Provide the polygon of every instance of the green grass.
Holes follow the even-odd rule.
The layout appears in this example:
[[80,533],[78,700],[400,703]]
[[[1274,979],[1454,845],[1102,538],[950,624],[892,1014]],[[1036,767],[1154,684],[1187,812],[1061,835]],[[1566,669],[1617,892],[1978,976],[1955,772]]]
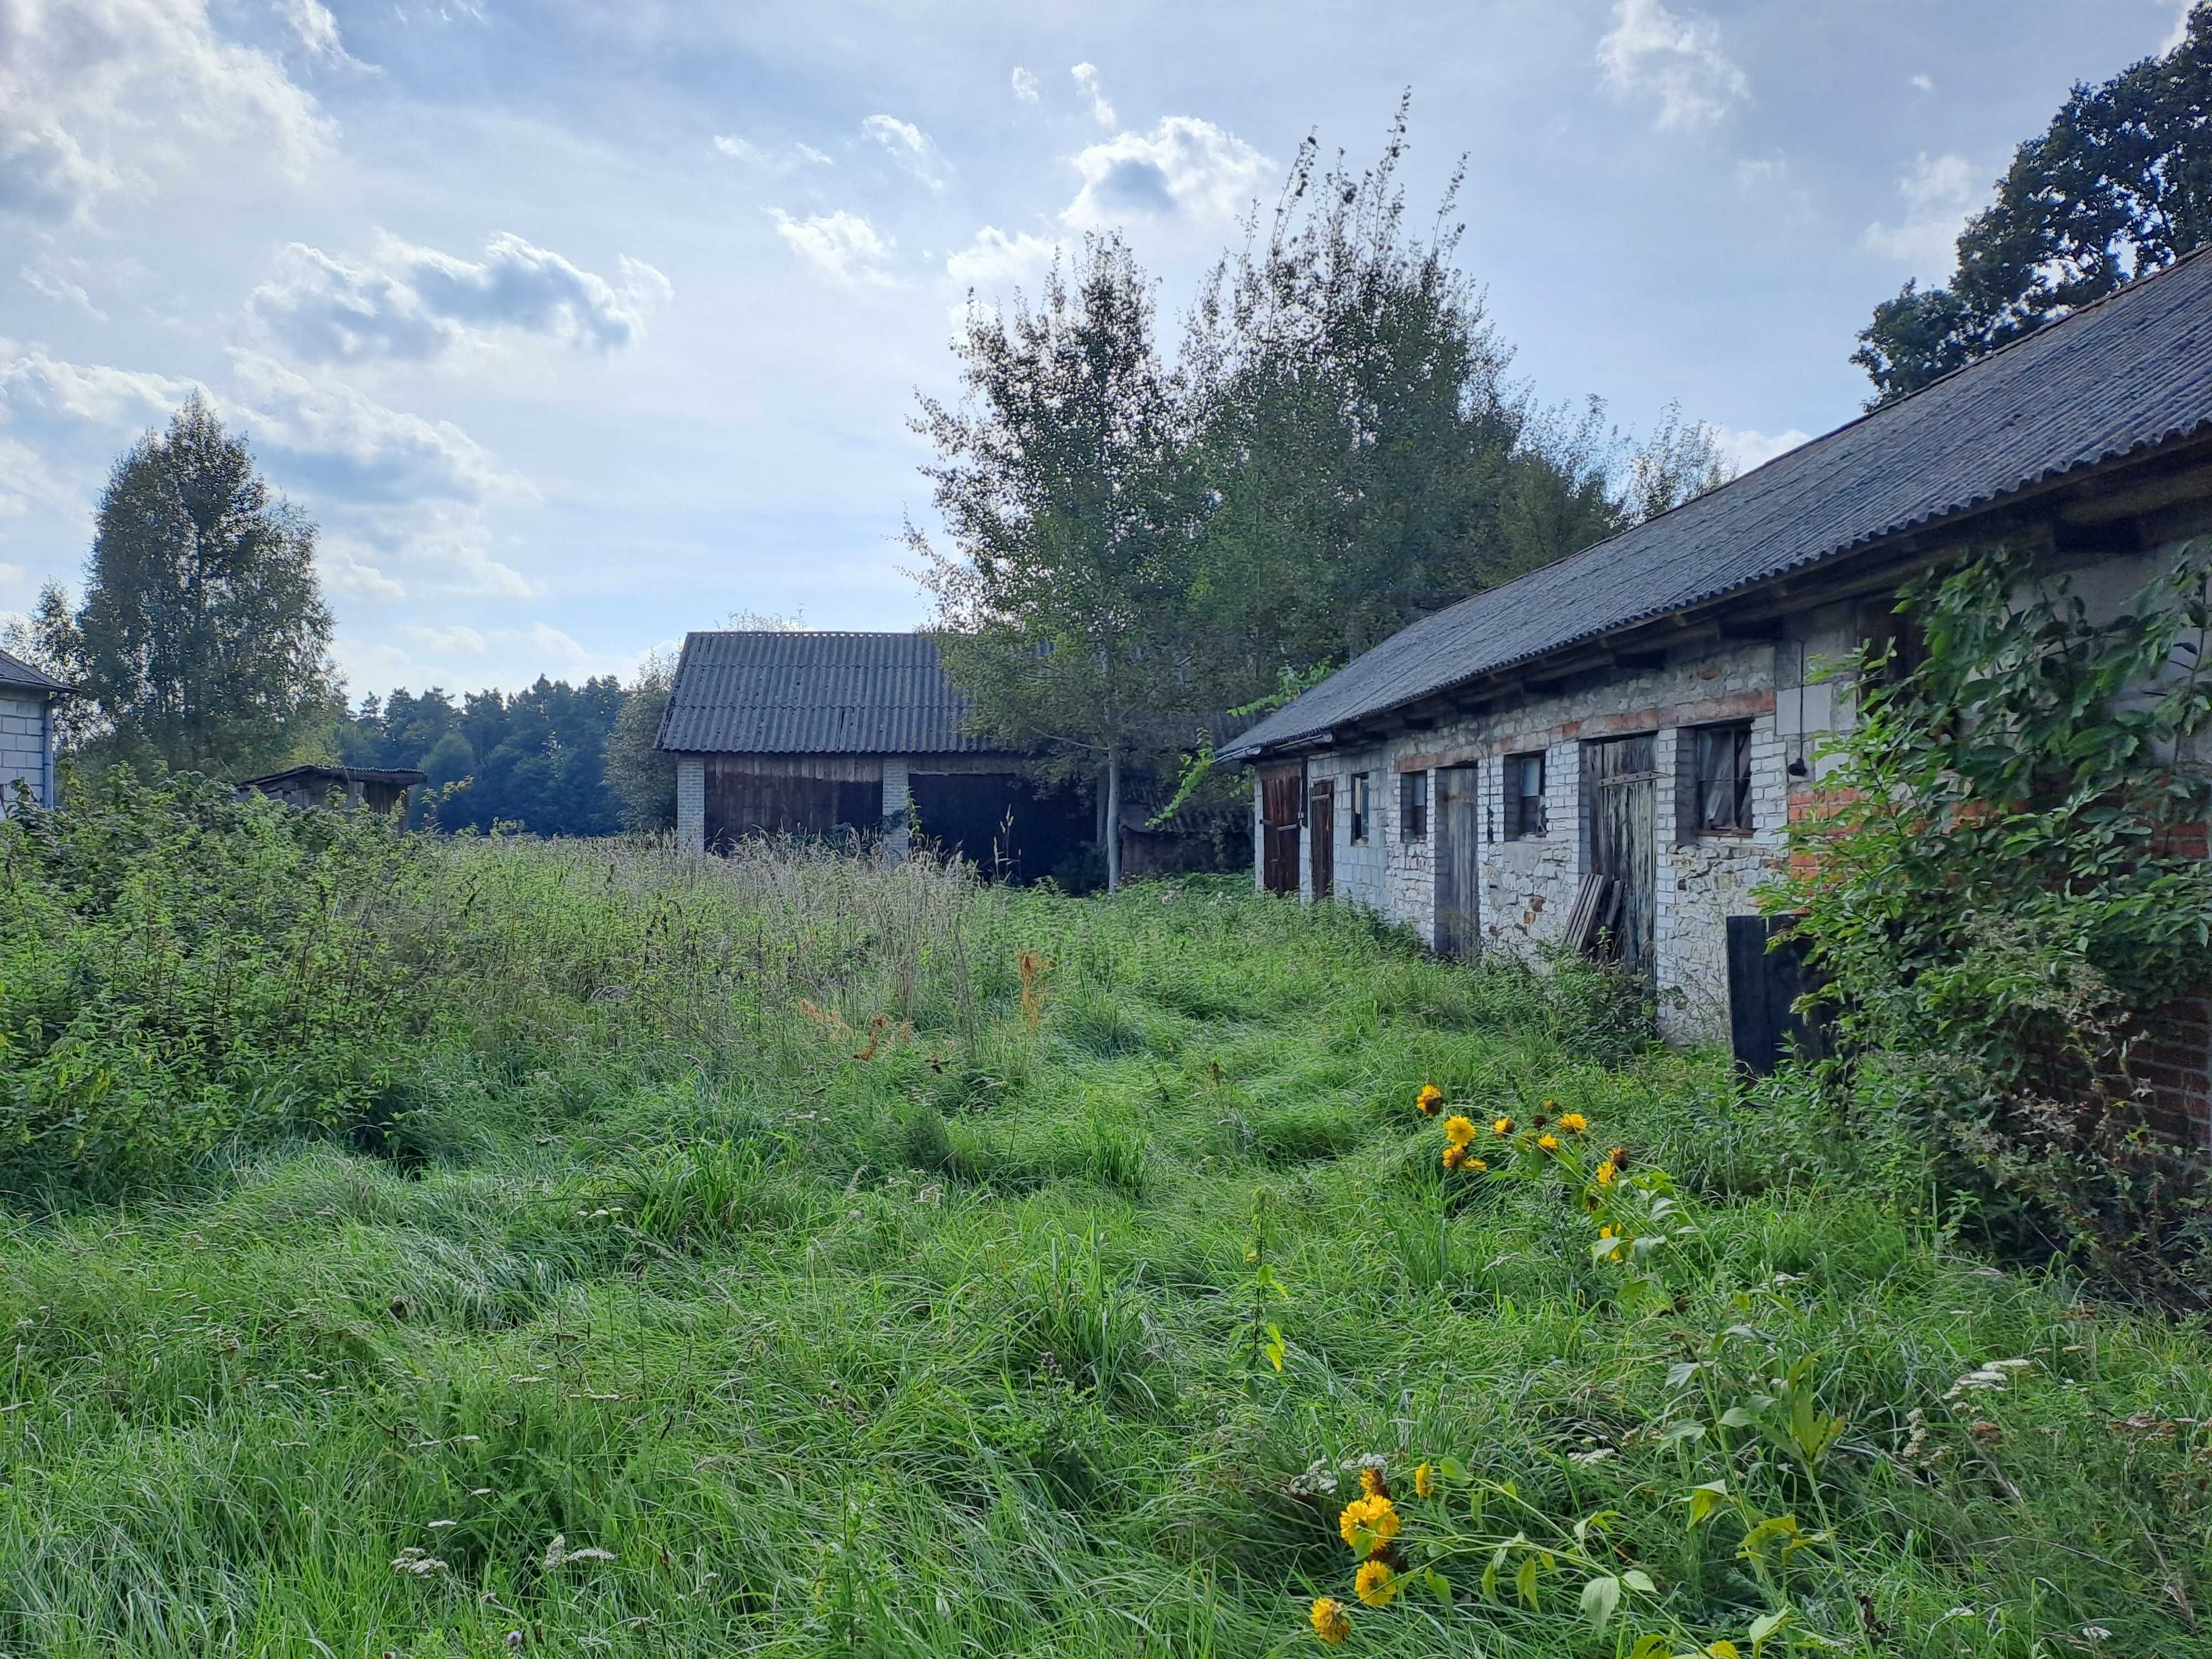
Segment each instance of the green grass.
[[[27,1655],[1257,1654],[1315,1651],[1308,1601],[1350,1593],[1353,1559],[1335,1530],[1359,1458],[1382,1455],[1416,1542],[1461,1528],[1483,1483],[1511,1483],[1538,1542],[1605,1511],[1596,1555],[1651,1577],[1601,1639],[1577,1613],[1581,1571],[1541,1572],[1534,1611],[1459,1562],[1449,1610],[1423,1592],[1356,1617],[1348,1653],[1614,1656],[1647,1631],[1733,1641],[1785,1600],[1793,1615],[1765,1650],[1917,1656],[2212,1653],[2212,1374],[2204,1329],[2093,1305],[2075,1285],[1978,1260],[1914,1178],[1914,1158],[1786,1085],[1740,1098],[1718,1059],[1643,1048],[1594,982],[1438,965],[1373,926],[1197,882],[1086,902],[983,889],[923,865],[892,874],[794,849],[700,865],[639,848],[482,842],[393,848],[350,916],[403,1000],[371,1105],[357,1121],[221,1119],[258,1127],[120,1194],[71,1184],[49,1096],[8,1097],[38,1112],[0,1248],[0,1318],[13,1328],[0,1394],[0,1651]],[[1409,1105],[1425,1080],[1477,1115],[1578,1109],[1641,1170],[1671,1169],[1698,1231],[1659,1252],[1670,1301],[1631,1317],[1586,1217],[1552,1181],[1445,1179],[1439,1131]],[[1847,1425],[1814,1486],[1756,1431],[1714,1425],[1805,1355],[1819,1407]],[[1765,1583],[1740,1557],[1736,1511],[1689,1529],[1687,1493],[1719,1479],[1754,1511],[1834,1524]],[[1254,1195],[1262,1188],[1283,1370],[1252,1356]],[[63,874],[39,878],[49,951],[113,912]],[[1053,958],[1036,1030],[1019,1009],[1021,949]],[[1466,1469],[1432,1504],[1410,1498],[1413,1462],[1452,1457]],[[1996,1359],[2027,1359],[2001,1390],[1956,1387]],[[37,1032],[21,1017],[9,1063],[27,1076]],[[0,931],[19,985],[31,940]]]

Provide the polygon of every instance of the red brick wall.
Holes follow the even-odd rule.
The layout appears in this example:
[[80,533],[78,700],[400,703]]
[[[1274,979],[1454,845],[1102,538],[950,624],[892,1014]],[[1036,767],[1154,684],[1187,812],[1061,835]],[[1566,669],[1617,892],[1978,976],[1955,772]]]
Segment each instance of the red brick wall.
[[2130,1049],[2130,1071],[2148,1091],[2152,1127],[2160,1135],[2202,1148],[2212,1141],[2212,997],[2200,994],[2174,1000],[2141,1017],[2141,1034]]

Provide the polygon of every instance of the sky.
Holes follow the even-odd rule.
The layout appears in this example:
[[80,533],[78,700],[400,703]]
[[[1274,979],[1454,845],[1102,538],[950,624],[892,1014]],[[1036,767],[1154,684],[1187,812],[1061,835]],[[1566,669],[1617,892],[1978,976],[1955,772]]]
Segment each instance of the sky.
[[2076,81],[2100,81],[2177,39],[2181,0],[1493,0],[1242,3],[715,4],[713,0],[0,0],[0,616],[26,611],[46,580],[81,581],[100,490],[117,455],[197,388],[248,440],[270,480],[317,520],[337,662],[354,695],[633,672],[644,654],[743,611],[829,628],[910,628],[927,617],[901,528],[933,526],[915,397],[957,395],[951,337],[967,296],[1007,301],[1089,230],[1120,228],[1158,282],[1166,336],[1255,201],[1267,210],[1304,137],[1371,161],[1401,94],[1413,98],[1408,198],[1425,216],[1464,156],[1462,256],[1531,395],[1548,404],[1600,397],[1632,435],[1677,401],[1747,465],[1855,416],[1869,387],[1847,358],[1872,307],[1910,277],[1942,280],[1958,228]]

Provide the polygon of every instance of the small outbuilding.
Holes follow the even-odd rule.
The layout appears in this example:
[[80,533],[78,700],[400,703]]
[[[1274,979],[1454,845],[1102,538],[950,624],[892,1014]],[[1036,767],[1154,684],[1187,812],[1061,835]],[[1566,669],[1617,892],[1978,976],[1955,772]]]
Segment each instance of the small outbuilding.
[[363,808],[380,813],[404,813],[410,790],[425,782],[426,774],[415,769],[370,769],[329,764],[309,764],[241,781],[237,787],[241,794],[252,790],[295,806],[314,809],[335,805],[347,810]]
[[27,787],[34,803],[45,808],[55,805],[55,786],[53,714],[57,704],[71,692],[70,685],[3,651],[0,651],[0,817],[7,814],[20,783]]

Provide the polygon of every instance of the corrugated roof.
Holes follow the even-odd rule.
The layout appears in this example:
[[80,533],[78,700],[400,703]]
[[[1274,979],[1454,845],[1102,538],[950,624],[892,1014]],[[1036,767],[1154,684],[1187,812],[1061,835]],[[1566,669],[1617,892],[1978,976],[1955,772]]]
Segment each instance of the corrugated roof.
[[996,746],[964,731],[970,707],[941,665],[933,637],[915,633],[720,631],[688,634],[658,745],[671,751],[768,754],[927,754],[994,752]]
[[69,684],[47,674],[4,651],[0,649],[0,685],[21,687],[55,693],[67,692],[72,689]]
[[1455,685],[1716,599],[2052,479],[2212,428],[2212,249],[2189,257],[1923,389],[1772,460],[1723,487],[1571,557],[1445,609],[1407,627],[1246,733],[1224,757],[1248,759],[1268,747],[1312,739],[1342,724],[1418,702]]

